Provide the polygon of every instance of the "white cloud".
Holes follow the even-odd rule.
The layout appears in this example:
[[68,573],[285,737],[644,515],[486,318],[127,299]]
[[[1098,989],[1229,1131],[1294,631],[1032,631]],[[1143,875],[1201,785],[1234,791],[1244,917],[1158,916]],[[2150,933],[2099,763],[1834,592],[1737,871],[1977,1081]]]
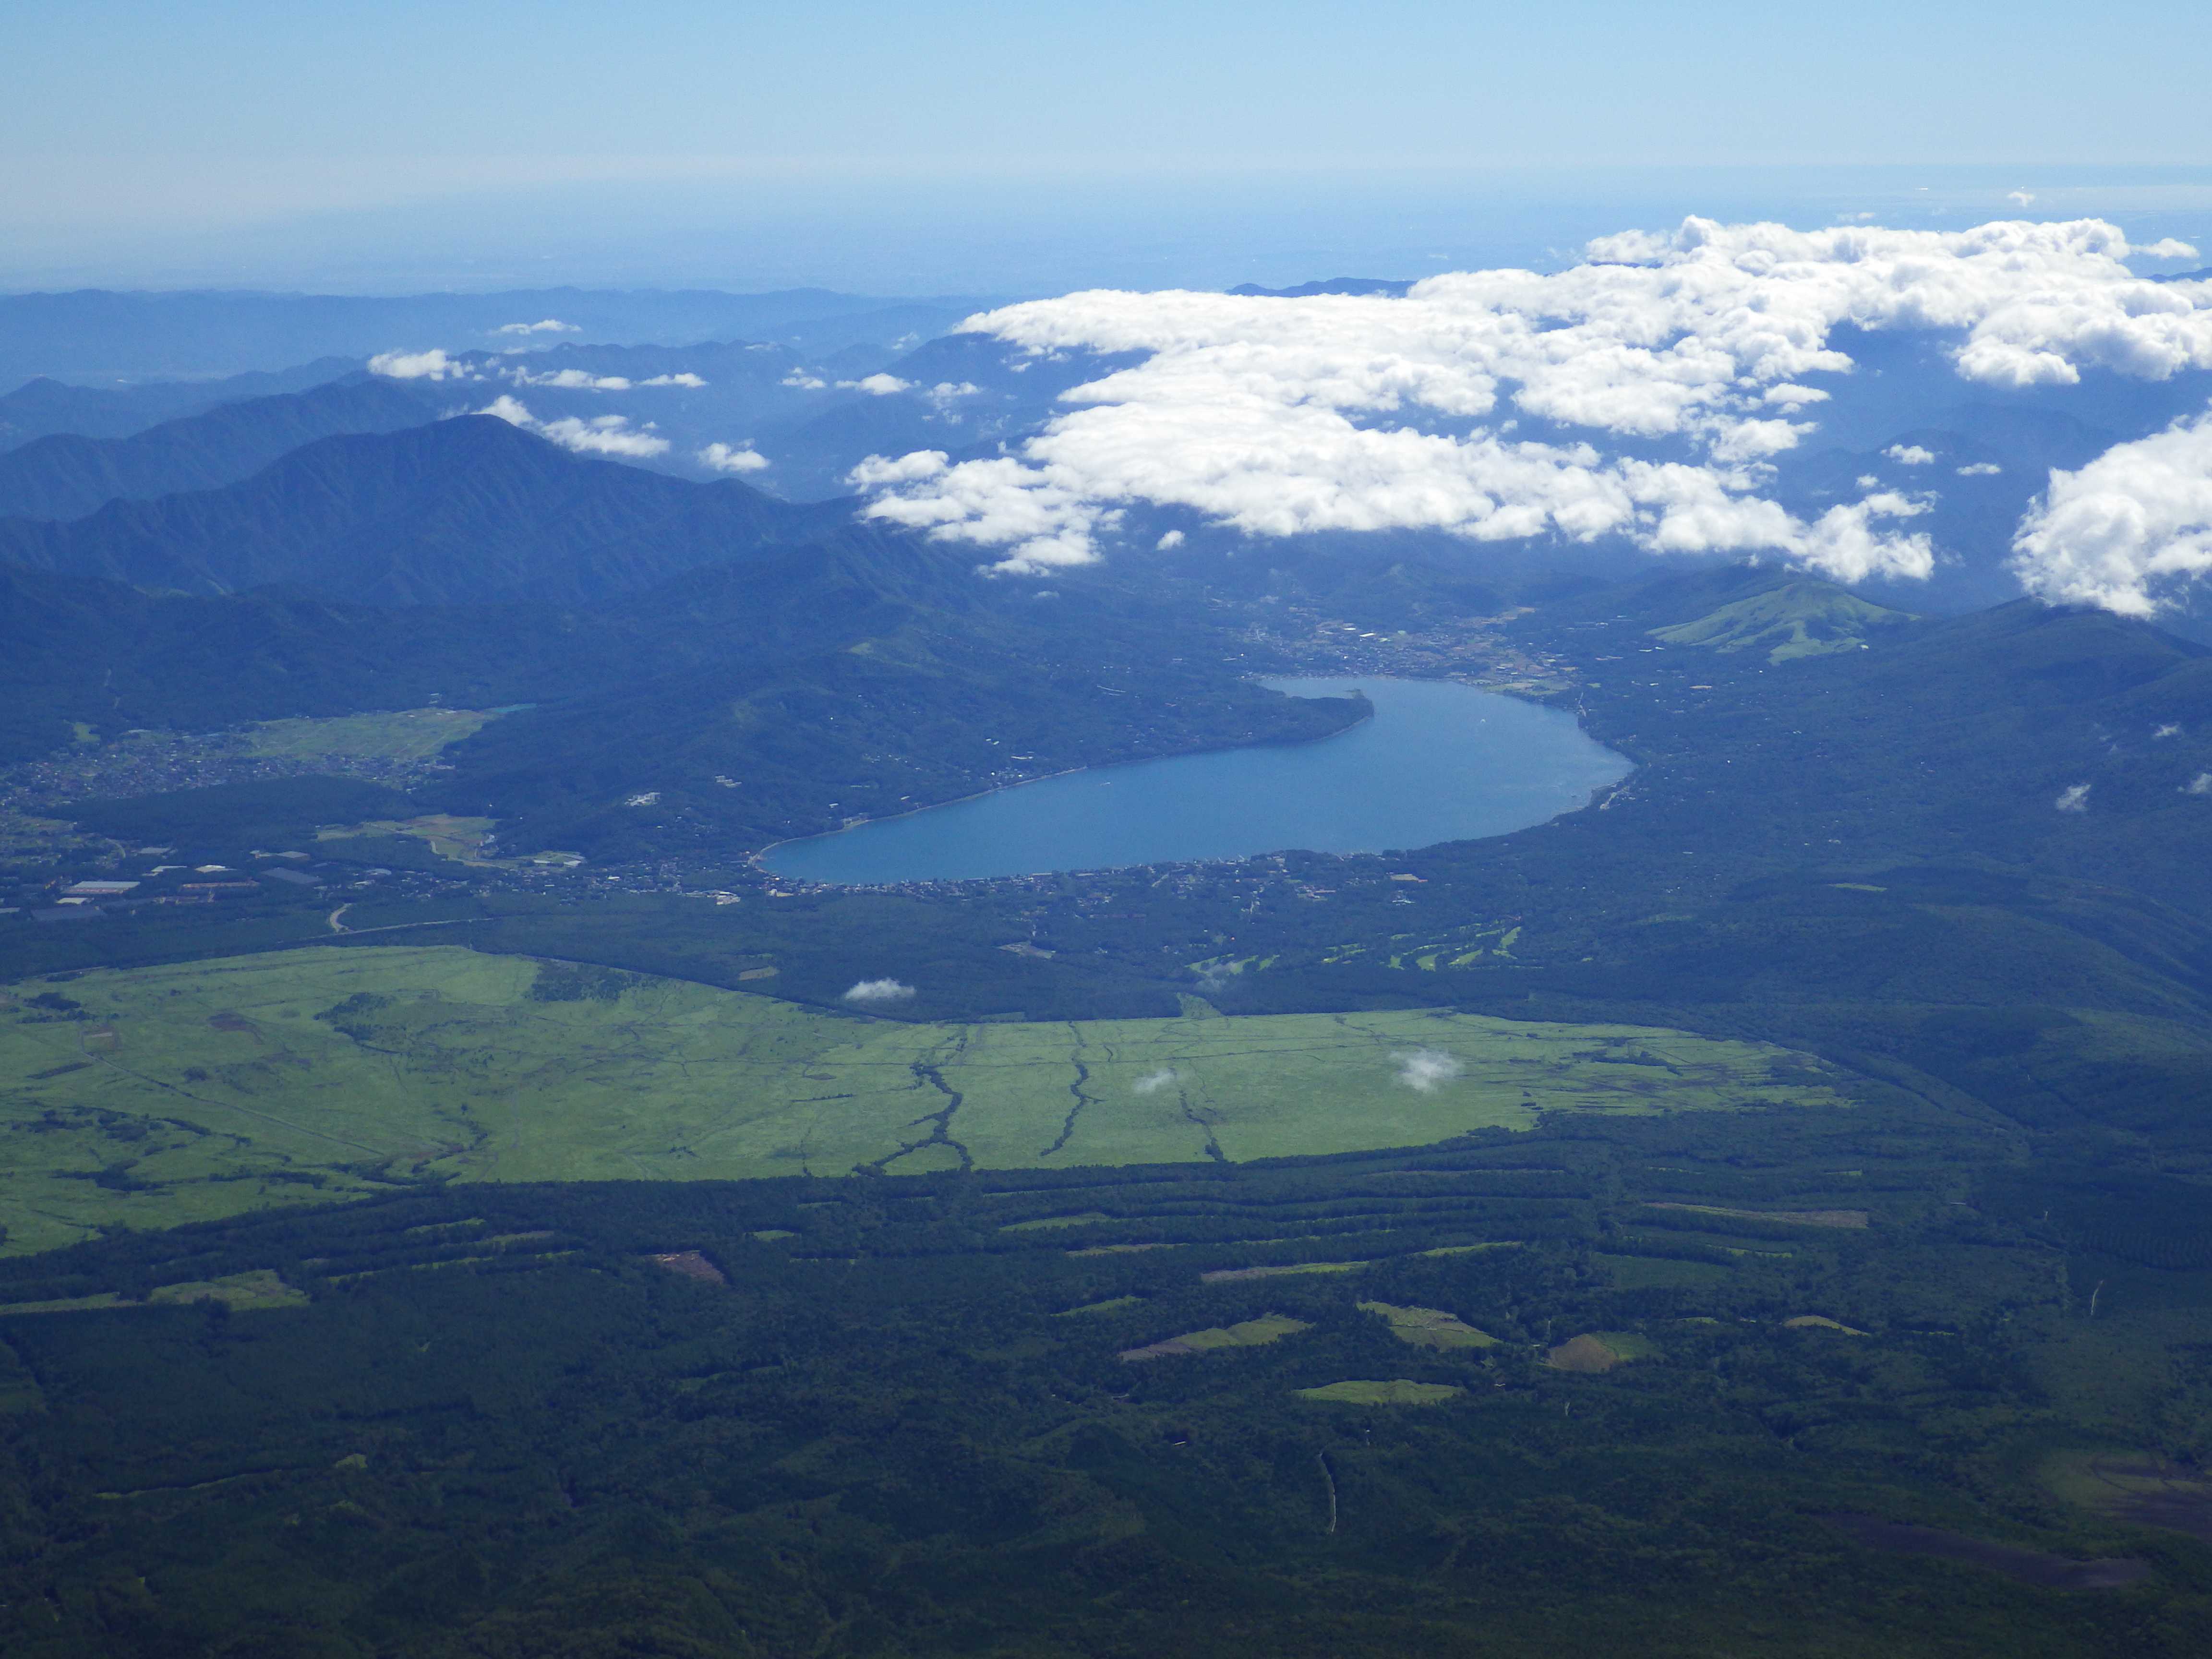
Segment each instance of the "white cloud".
[[1158,550],[1171,550],[1184,544],[1186,538],[1185,533],[1180,530],[1170,530],[1160,537],[1156,544]]
[[607,415],[587,421],[575,416],[541,422],[524,404],[512,396],[503,394],[477,412],[495,416],[579,453],[630,459],[648,459],[665,453],[672,447],[669,441],[646,430],[631,428],[625,416]]
[[519,367],[502,371],[503,376],[517,385],[563,390],[586,390],[605,392],[624,392],[638,387],[668,387],[703,388],[708,382],[692,373],[665,374],[634,382],[624,376],[599,375],[574,368],[536,374],[526,368]]
[[501,325],[489,331],[501,336],[524,337],[538,335],[581,332],[580,326],[550,318],[534,322],[519,322]]
[[2057,810],[2063,812],[2081,813],[2087,811],[2087,802],[2092,787],[2089,783],[2080,783],[2067,787],[2057,798],[2055,804]]
[[2048,489],[2025,518],[2014,538],[2012,567],[2029,592],[2051,603],[2094,605],[2126,615],[2149,616],[2171,599],[2171,590],[2212,570],[2212,412],[2142,440],[2117,445],[2076,471],[2052,471]]
[[2032,205],[2037,198],[2033,192],[2024,189],[2016,189],[2007,193],[2006,199],[2023,208]]
[[2000,475],[2003,470],[1998,464],[1984,462],[1965,465],[1955,469],[1958,477],[1983,477]]
[[[840,389],[857,390],[872,396],[890,396],[913,390],[914,384],[885,373],[878,373],[854,380],[841,380],[836,383]],[[787,379],[786,385],[793,383]]]
[[860,489],[884,489],[941,476],[947,469],[949,457],[942,451],[917,451],[893,459],[874,454],[866,458],[848,472],[848,482]]
[[[1196,293],[1085,292],[983,313],[963,325],[1027,354],[1139,354],[1142,361],[1063,393],[1066,411],[1010,454],[899,477],[856,475],[875,515],[994,552],[998,570],[1034,572],[1095,559],[1130,504],[1181,507],[1252,536],[1389,528],[1441,530],[1476,540],[1623,537],[1654,552],[1771,552],[1830,574],[1925,574],[1933,563],[1926,538],[1895,524],[1910,512],[1877,494],[1808,524],[1758,494],[1771,477],[1761,464],[1813,428],[1785,416],[1819,402],[1802,377],[1853,368],[1828,337],[1838,327],[1954,331],[1960,377],[2003,387],[2071,382],[2091,366],[2150,379],[2212,364],[2212,283],[2154,283],[2129,271],[2125,239],[2110,224],[1999,222],[1963,233],[1719,225],[1693,218],[1670,236],[1636,233],[1593,242],[1589,262],[1552,276],[1498,270],[1431,277],[1401,297],[1328,295],[1294,301]],[[1616,439],[1664,440],[1680,458],[1668,462],[1621,456]],[[1538,442],[1515,437],[1510,422],[1534,416],[1567,430]]]
[[2166,723],[2160,725],[2154,729],[2152,734],[2154,740],[2160,740],[2182,735],[2183,728],[2179,724]]
[[564,390],[630,391],[633,383],[626,378],[618,376],[596,376],[584,370],[571,368],[541,374],[519,368],[506,371],[506,377],[518,385]]
[[2204,772],[2199,774],[2185,788],[2184,793],[2199,796],[2212,795],[2212,772]]
[[696,458],[702,465],[714,471],[733,475],[758,471],[766,469],[772,464],[749,445],[733,447],[723,442],[713,442],[696,453]]
[[1921,446],[1899,444],[1892,446],[1882,452],[1885,456],[1903,465],[1916,466],[1929,465],[1937,459],[1934,453]]
[[1430,1093],[1462,1075],[1465,1067],[1456,1057],[1440,1050],[1425,1048],[1394,1054],[1391,1058],[1399,1064],[1395,1080],[1420,1092]]
[[826,387],[827,382],[820,378],[808,374],[801,371],[794,370],[785,376],[780,383],[786,387],[805,390],[821,390]]
[[368,360],[368,370],[375,375],[400,380],[465,380],[479,378],[476,369],[466,362],[449,357],[441,348],[419,352],[392,351],[374,356]]
[[1179,1073],[1171,1067],[1162,1067],[1144,1074],[1134,1080],[1132,1085],[1133,1092],[1139,1096],[1149,1096],[1177,1084],[1180,1080]]
[[862,1005],[890,1003],[909,1000],[917,994],[915,988],[890,978],[859,981],[843,994],[843,1000]]

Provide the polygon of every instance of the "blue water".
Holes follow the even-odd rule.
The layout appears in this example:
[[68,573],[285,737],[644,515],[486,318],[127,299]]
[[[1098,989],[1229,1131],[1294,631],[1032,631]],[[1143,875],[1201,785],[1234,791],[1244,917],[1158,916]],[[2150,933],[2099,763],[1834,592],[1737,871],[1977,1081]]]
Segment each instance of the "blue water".
[[1375,707],[1375,718],[1319,742],[1188,755],[1073,773],[776,848],[763,860],[770,870],[792,878],[844,884],[975,878],[1243,856],[1295,848],[1345,854],[1401,849],[1507,833],[1576,809],[1632,770],[1630,762],[1583,734],[1571,714],[1455,683],[1358,678],[1277,679],[1266,684],[1298,696],[1328,696],[1363,690]]

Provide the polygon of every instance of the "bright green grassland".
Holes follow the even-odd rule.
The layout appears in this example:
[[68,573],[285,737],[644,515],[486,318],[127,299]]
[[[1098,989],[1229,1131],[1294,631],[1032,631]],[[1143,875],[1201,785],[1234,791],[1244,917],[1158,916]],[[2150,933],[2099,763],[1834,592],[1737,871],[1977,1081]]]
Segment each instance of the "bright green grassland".
[[262,722],[251,728],[248,751],[255,756],[312,759],[340,758],[426,759],[482,728],[494,715],[480,711],[436,707],[330,718],[298,718]]
[[[150,1227],[367,1190],[374,1182],[428,1173],[471,1180],[687,1179],[978,1168],[1054,1167],[1327,1153],[1431,1143],[1479,1127],[1529,1127],[1540,1111],[1626,1113],[1836,1103],[1832,1075],[1790,1051],[1644,1027],[1546,1024],[1429,1012],[926,1026],[842,1016],[715,988],[444,948],[305,951],[22,983],[0,1012],[0,1216],[11,1252],[54,1247],[106,1223]],[[1400,1080],[1407,1055],[1429,1056],[1428,1090]]]

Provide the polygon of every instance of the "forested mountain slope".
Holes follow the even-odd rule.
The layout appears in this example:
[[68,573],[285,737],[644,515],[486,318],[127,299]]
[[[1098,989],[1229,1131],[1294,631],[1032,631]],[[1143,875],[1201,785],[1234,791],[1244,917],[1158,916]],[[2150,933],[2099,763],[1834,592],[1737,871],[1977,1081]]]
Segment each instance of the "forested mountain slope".
[[252,476],[291,451],[314,441],[343,434],[384,432],[423,424],[442,411],[435,392],[362,374],[302,392],[228,403],[212,410],[170,420],[126,437],[104,438],[58,433],[35,439],[0,456],[0,518],[68,520],[90,514],[112,499],[144,500],[173,493],[210,489]]
[[139,501],[115,501],[87,518],[60,525],[20,520],[0,522],[0,560],[42,570],[212,594],[281,583],[329,599],[387,605],[459,604],[501,598],[567,603],[641,588],[690,568],[736,559],[828,532],[849,516],[844,505],[794,508],[734,481],[701,485],[576,456],[493,416],[453,419],[391,434],[331,437],[295,450],[252,477],[222,488]]

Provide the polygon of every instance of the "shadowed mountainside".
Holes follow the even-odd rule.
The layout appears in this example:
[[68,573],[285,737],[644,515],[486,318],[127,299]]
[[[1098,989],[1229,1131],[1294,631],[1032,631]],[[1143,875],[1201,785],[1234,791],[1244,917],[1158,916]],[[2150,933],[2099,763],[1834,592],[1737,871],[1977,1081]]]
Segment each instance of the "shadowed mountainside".
[[192,592],[222,593],[280,583],[331,599],[390,605],[453,604],[521,597],[561,604],[643,587],[681,571],[826,534],[848,517],[844,504],[794,508],[734,481],[701,485],[574,455],[494,417],[465,417],[386,434],[337,436],[304,446],[251,478],[220,489],[109,505],[87,518],[62,525],[21,520],[0,522],[0,559],[36,569]]

